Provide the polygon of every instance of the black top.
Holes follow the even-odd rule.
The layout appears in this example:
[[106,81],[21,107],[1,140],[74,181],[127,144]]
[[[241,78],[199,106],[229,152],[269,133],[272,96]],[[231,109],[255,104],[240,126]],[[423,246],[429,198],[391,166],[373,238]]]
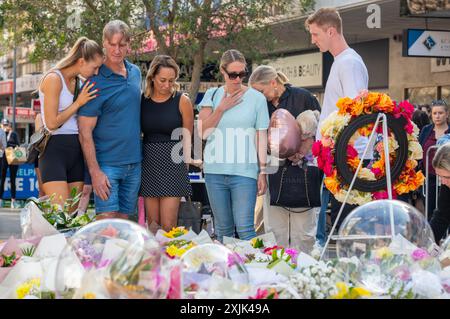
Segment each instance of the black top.
[[173,140],[179,141],[181,136],[177,136],[175,139],[171,139],[171,137],[173,130],[183,127],[182,122],[182,116],[179,107],[181,95],[183,93],[177,92],[174,97],[173,95],[167,100],[163,102],[156,102],[143,96],[141,100],[141,129],[144,135],[144,143],[157,142],[165,142]]
[[441,185],[440,191],[438,199],[438,208],[434,212],[431,220],[430,225],[433,231],[436,242],[439,242],[443,238],[444,238],[450,225],[450,189],[445,185]]
[[15,147],[19,145],[20,143],[18,135],[15,131],[11,131],[10,133],[6,132],[5,132],[7,140],[7,147]]
[[287,109],[295,118],[301,113],[307,110],[316,110],[321,111],[320,105],[316,98],[308,90],[301,88],[293,87],[289,84],[285,84],[286,91],[280,96],[278,105],[276,108],[270,101],[268,104],[269,116],[272,116],[273,112],[279,108]]

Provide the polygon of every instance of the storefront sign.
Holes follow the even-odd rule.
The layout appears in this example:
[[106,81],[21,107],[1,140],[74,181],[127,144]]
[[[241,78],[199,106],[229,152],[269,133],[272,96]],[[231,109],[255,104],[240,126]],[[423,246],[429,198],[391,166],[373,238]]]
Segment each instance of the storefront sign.
[[31,101],[33,111],[35,112],[39,112],[41,111],[40,106],[41,106],[40,101],[39,99],[32,99],[32,103]]
[[319,53],[314,53],[292,56],[266,61],[267,64],[273,66],[276,70],[284,73],[289,79],[289,81],[292,85],[302,87],[321,87],[323,84],[323,62],[322,53],[318,52]]
[[0,81],[0,95],[9,95],[13,94],[13,81],[9,80],[5,81]]
[[434,58],[432,59],[431,60],[431,71],[432,73],[443,72],[450,72],[450,58]]
[[[37,178],[35,174],[34,165],[24,164],[19,166],[16,179],[16,199],[27,199],[31,197],[38,197],[38,182]],[[8,169],[5,182],[5,189],[3,197],[5,199],[11,199],[11,192],[10,173]]]
[[[35,113],[32,108],[28,108],[16,107],[16,113],[15,111],[16,117],[16,121],[20,123],[34,123]],[[6,107],[5,110],[5,115],[11,122],[13,113],[13,108],[11,107]]]
[[35,74],[31,75],[26,75],[21,77],[17,79],[16,90],[17,93],[23,92],[34,91],[38,87],[42,74]]
[[[225,83],[217,82],[200,82],[199,91],[200,92],[205,92],[210,88],[214,87],[218,87],[224,84]],[[191,85],[191,82],[178,82],[180,86],[180,91],[188,93],[190,89]]]
[[404,31],[403,52],[403,56],[418,57],[450,57],[450,31],[429,30],[421,29],[408,29]]

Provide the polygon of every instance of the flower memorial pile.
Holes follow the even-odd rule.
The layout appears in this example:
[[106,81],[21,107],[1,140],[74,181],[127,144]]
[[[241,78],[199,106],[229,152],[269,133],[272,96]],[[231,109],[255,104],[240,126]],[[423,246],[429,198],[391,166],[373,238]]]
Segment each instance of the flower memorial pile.
[[[440,256],[435,257],[428,249],[420,248],[398,234],[389,245],[367,250],[364,255],[319,262],[303,252],[277,245],[272,233],[265,234],[248,241],[224,237],[224,244],[212,241],[206,233],[197,234],[180,226],[168,232],[160,231],[154,236],[133,222],[122,220],[102,220],[87,225],[67,239],[63,233],[43,237],[33,241],[11,239],[0,247],[1,269],[9,269],[8,273],[0,280],[0,298],[36,299],[55,298],[93,299],[178,298],[301,299],[414,298],[450,298],[450,268],[441,263],[449,256],[447,246]],[[183,252],[171,254],[168,248],[179,244],[182,248],[188,242],[192,247]]]

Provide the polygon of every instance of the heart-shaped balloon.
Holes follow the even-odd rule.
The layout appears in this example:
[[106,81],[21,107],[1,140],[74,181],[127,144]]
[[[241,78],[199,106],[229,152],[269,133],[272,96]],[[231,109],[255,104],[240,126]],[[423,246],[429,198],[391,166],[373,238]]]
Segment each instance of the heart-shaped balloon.
[[268,131],[268,141],[270,153],[275,156],[281,159],[287,158],[297,153],[301,145],[301,129],[296,119],[292,116],[290,112],[284,109],[278,109],[272,114]]

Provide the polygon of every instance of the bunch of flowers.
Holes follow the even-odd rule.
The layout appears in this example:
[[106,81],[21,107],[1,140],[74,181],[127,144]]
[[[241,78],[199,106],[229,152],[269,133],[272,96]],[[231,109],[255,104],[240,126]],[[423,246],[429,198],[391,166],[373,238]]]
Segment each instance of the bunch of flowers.
[[282,260],[286,262],[290,266],[294,269],[295,269],[297,265],[296,265],[298,253],[297,250],[293,249],[286,249],[282,246],[275,246],[271,247],[268,247],[263,250],[264,254],[265,254],[271,257],[269,263],[268,268],[272,268],[274,266]]
[[94,216],[87,214],[82,214],[77,216],[76,212],[73,212],[77,206],[81,197],[82,193],[77,193],[77,189],[73,187],[69,198],[64,202],[63,206],[54,203],[54,199],[55,195],[41,198],[42,199],[31,198],[28,200],[35,203],[42,212],[42,216],[53,226],[58,230],[81,227],[88,224],[94,220]]
[[33,296],[37,298],[40,298],[40,287],[41,285],[40,278],[34,278],[25,282],[17,287],[16,292],[17,299],[23,299],[28,296]]
[[367,286],[367,288],[379,294],[388,296],[394,299],[429,298],[433,298],[438,297],[444,293],[445,289],[444,285],[440,281],[439,275],[441,268],[437,259],[429,254],[426,250],[419,248],[406,252],[401,253],[396,253],[387,247],[383,247],[370,252],[362,260],[363,266],[359,275],[360,281]]
[[[332,113],[322,124],[321,128],[322,139],[314,144],[312,150],[317,160],[319,168],[324,171],[325,177],[324,183],[337,200],[343,202],[349,187],[338,173],[335,161],[335,143],[342,132],[351,120],[359,116],[380,113],[390,114],[396,118],[403,117],[406,122],[405,129],[408,141],[408,160],[399,177],[393,183],[393,196],[404,194],[417,189],[424,183],[424,177],[421,171],[416,172],[417,160],[422,159],[422,149],[417,140],[419,131],[417,127],[412,121],[413,105],[406,101],[399,103],[392,101],[387,94],[366,91],[354,99],[346,97],[339,99],[337,103],[338,111]],[[379,138],[374,153],[374,159],[367,168],[362,168],[358,174],[359,178],[373,181],[382,178],[385,174],[384,166],[386,161],[383,149],[383,143]],[[347,165],[355,172],[361,160],[354,146],[355,141],[361,136],[368,137],[373,130],[375,124],[369,124],[357,130],[350,140],[346,150],[347,154]],[[388,197],[386,190],[370,193],[352,189],[347,203],[361,205],[376,199],[383,199]],[[396,157],[396,151],[399,147],[392,133],[389,131],[389,160],[391,165]],[[376,133],[381,133],[381,125],[379,125]]]
[[188,232],[188,230],[184,228],[186,227],[180,226],[178,227],[173,227],[171,231],[167,232],[164,233],[164,236],[168,238],[177,238],[187,234]]
[[196,245],[192,241],[182,240],[174,240],[168,242],[163,245],[167,248],[165,248],[165,253],[171,258],[176,258],[174,257],[180,258],[184,253]]
[[15,251],[13,253],[9,255],[7,254],[2,254],[0,257],[0,267],[12,267],[17,263],[20,258],[20,256],[17,256]]
[[336,271],[330,264],[326,264],[322,262],[317,263],[317,264],[302,268],[289,277],[289,283],[298,296],[294,296],[286,290],[280,293],[280,298],[291,298],[296,297],[302,299],[325,299],[337,294],[338,294],[338,290],[336,286]]

